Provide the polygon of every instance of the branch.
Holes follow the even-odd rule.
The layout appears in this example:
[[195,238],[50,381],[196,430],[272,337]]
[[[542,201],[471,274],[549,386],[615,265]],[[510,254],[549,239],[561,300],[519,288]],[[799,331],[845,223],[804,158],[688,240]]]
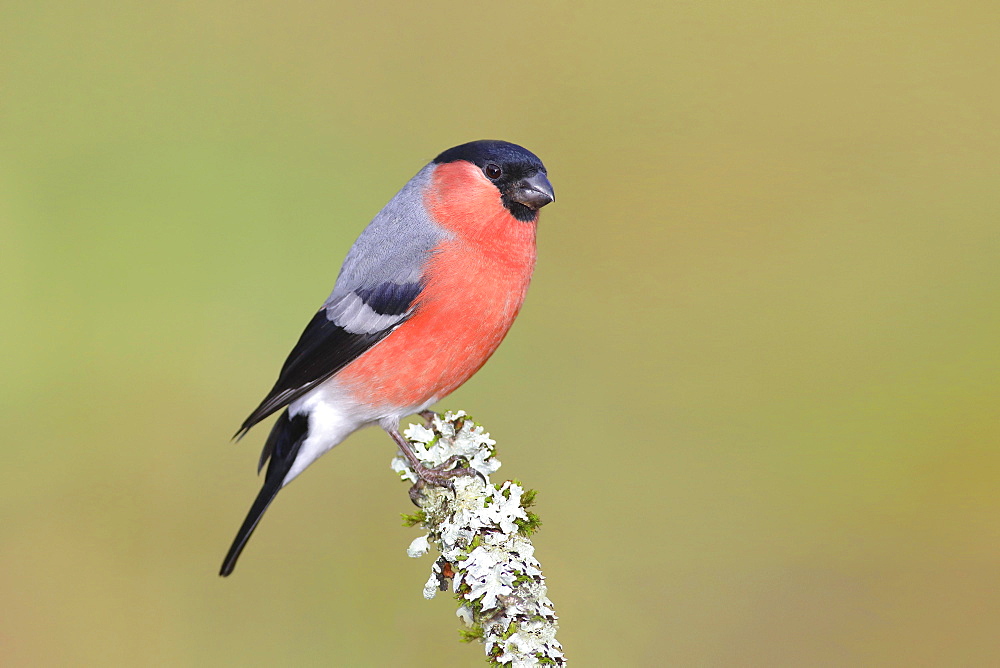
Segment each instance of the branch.
[[552,602],[546,596],[545,581],[529,538],[541,523],[529,509],[536,493],[508,480],[498,487],[488,482],[489,476],[500,468],[500,462],[493,456],[495,441],[462,411],[434,416],[428,427],[411,424],[404,433],[421,462],[430,467],[439,466],[457,454],[484,477],[465,475],[454,478],[454,490],[418,483],[418,479],[401,453],[391,463],[403,481],[414,483],[409,496],[421,510],[403,518],[408,526],[420,525],[428,534],[414,540],[407,551],[412,558],[426,554],[432,544],[440,553],[422,593],[429,599],[447,589],[450,581],[460,606],[457,613],[468,629],[461,632],[466,641],[482,640],[490,665],[521,667],[540,665],[565,666],[562,647],[555,637],[558,626]]

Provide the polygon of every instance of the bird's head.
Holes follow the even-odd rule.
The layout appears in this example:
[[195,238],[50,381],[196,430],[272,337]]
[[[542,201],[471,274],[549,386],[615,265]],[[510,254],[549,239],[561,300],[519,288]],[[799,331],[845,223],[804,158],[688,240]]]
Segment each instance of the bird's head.
[[475,200],[478,207],[486,200],[499,201],[509,214],[520,222],[535,222],[539,209],[555,199],[553,188],[547,177],[546,169],[538,157],[526,149],[513,143],[496,140],[479,140],[454,147],[443,152],[433,161],[439,195],[451,200],[450,205],[458,205],[460,199]]

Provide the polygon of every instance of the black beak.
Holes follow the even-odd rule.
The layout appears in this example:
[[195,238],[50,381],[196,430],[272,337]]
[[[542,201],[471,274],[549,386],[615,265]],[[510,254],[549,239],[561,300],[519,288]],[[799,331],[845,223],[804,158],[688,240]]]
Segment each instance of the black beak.
[[540,171],[533,175],[521,180],[514,185],[510,196],[513,200],[535,210],[539,209],[549,203],[553,202],[555,198],[553,188],[544,172]]

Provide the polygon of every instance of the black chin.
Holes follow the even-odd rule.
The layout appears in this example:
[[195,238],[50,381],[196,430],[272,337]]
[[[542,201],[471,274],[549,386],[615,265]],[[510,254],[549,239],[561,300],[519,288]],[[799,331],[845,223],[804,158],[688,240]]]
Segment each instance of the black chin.
[[504,205],[514,218],[522,222],[531,222],[537,219],[538,211],[505,196],[502,199]]

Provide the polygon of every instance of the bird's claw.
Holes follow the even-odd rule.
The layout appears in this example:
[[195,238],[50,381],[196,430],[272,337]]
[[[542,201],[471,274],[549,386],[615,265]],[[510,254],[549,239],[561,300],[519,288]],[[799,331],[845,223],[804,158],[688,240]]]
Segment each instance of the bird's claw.
[[416,472],[417,476],[426,483],[434,485],[447,487],[454,491],[453,479],[463,475],[478,476],[485,482],[485,476],[477,470],[470,467],[451,468],[464,459],[460,456],[454,455],[440,465],[435,467],[429,467],[421,466]]
[[479,471],[470,467],[450,468],[464,459],[456,454],[438,466],[432,467],[418,466],[414,470],[419,479],[410,489],[411,500],[418,506],[417,499],[422,493],[423,488],[428,484],[446,488],[454,492],[454,479],[462,475],[477,476],[486,484],[486,476]]
[[425,410],[418,413],[421,418],[424,419],[428,428],[433,428],[434,418],[440,415],[434,411],[430,410]]

